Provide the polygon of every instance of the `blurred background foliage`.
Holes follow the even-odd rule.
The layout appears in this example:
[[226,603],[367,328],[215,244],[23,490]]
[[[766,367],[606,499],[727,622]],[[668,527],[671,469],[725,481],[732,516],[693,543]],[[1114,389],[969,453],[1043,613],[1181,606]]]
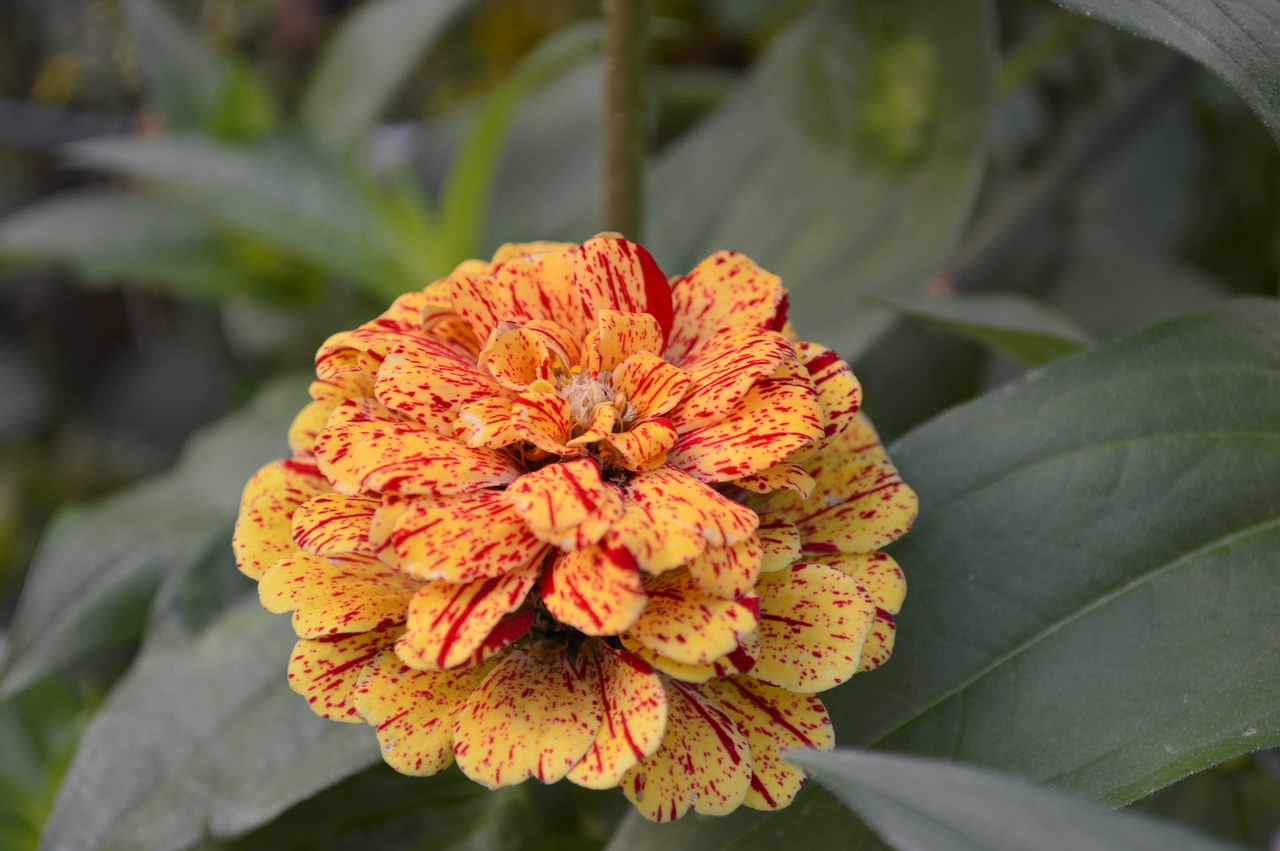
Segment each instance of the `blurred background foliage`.
[[[373,316],[391,299],[508,240],[584,239],[601,228],[602,40],[598,0],[6,0],[0,7],[0,453],[0,623],[10,649],[0,717],[0,846],[33,847],[79,736],[146,636],[142,661],[164,635],[196,636],[245,590],[198,568],[224,558],[228,497],[260,462],[284,450],[280,422],[297,404],[301,377],[324,336]],[[801,333],[835,346],[854,363],[885,441],[1029,368],[1236,295],[1275,295],[1280,281],[1280,152],[1266,126],[1231,86],[1166,47],[1040,0],[958,4],[827,4],[805,0],[653,0],[647,87],[650,169],[644,240],[671,274],[717,247],[741,249],[784,276]],[[601,846],[622,814],[613,798],[526,788],[480,799],[456,783],[400,785],[377,766],[355,776],[231,842],[233,848],[307,847],[319,835],[338,848],[376,841],[564,848]],[[1266,843],[1280,819],[1280,775],[1273,752],[1233,759],[1161,792],[1139,805],[1256,847]],[[14,614],[32,555],[37,561],[136,564],[116,585],[94,587],[102,611],[66,614],[63,597],[32,582],[25,614]],[[254,399],[254,407],[181,454],[192,435]],[[499,835],[521,820],[541,823],[541,837]],[[327,800],[361,801],[348,824]],[[66,511],[145,481],[89,509]],[[190,576],[164,576],[172,564],[190,565]]]

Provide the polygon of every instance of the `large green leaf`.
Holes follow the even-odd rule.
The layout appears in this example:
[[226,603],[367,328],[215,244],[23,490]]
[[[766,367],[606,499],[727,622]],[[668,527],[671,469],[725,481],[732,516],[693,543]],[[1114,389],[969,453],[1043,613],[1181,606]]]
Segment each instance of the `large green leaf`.
[[124,5],[130,38],[136,49],[147,90],[173,128],[183,130],[199,129],[216,103],[227,67],[224,61],[213,52],[200,36],[155,0],[129,0]]
[[859,814],[899,851],[1011,851],[1034,848],[1074,851],[1223,851],[1233,848],[1153,819],[1114,812],[1076,797],[1036,787],[1016,779],[935,760],[842,750],[833,753],[795,752],[791,757]]
[[326,149],[340,153],[346,151],[359,140],[394,94],[428,45],[438,36],[466,0],[376,0],[353,13],[327,46],[303,96],[300,115],[304,128]]
[[241,488],[257,466],[285,453],[284,436],[289,421],[306,397],[300,384],[292,381],[265,390],[246,411],[234,416],[194,439],[176,470],[93,505],[65,510],[52,521],[35,555],[12,622],[4,667],[0,674],[0,696],[12,694],[86,652],[139,637],[149,602],[168,575],[182,572],[221,553],[229,559],[229,538]]
[[151,641],[91,722],[62,785],[42,837],[42,847],[79,851],[118,849],[161,851],[190,847],[206,836],[235,836],[265,822],[302,799],[379,760],[376,741],[368,727],[333,723],[314,716],[303,699],[289,690],[283,668],[294,638],[288,620],[265,612],[253,593],[192,642]]
[[397,258],[393,238],[352,174],[334,161],[293,140],[277,139],[257,146],[233,145],[194,135],[173,135],[149,138],[109,138],[74,144],[68,148],[74,160],[152,183],[168,196],[189,204],[217,222],[278,245],[335,274],[346,276],[382,297],[395,296],[422,283],[408,280]]
[[677,273],[718,248],[738,249],[781,276],[791,291],[791,312],[801,332],[851,356],[883,327],[886,313],[861,304],[864,293],[901,293],[920,287],[947,258],[968,216],[983,166],[986,111],[994,85],[993,4],[979,0],[940,4],[926,0],[900,0],[893,3],[833,3],[793,24],[738,92],[657,161],[647,192],[644,239],[668,272]]
[[1202,0],[1054,0],[1062,7],[1109,23],[1134,33],[1163,43],[1187,55],[1220,76],[1237,91],[1268,127],[1275,138],[1280,142],[1280,5],[1271,0],[1217,0],[1207,3]]

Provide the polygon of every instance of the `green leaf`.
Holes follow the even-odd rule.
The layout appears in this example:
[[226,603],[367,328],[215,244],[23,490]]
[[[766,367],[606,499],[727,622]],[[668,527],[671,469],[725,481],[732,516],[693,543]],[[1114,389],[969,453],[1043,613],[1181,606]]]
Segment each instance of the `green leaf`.
[[1048,847],[1064,851],[1223,851],[1237,846],[1221,844],[1154,819],[1112,812],[1082,799],[1037,787],[1016,779],[941,761],[840,749],[833,753],[791,751],[787,758],[808,771],[876,829],[883,838],[902,851],[997,851]]
[[253,72],[245,63],[237,61],[230,64],[224,77],[217,96],[204,121],[204,129],[218,138],[236,141],[246,141],[260,139],[275,130],[278,122],[278,110],[271,94]]
[[88,728],[63,783],[42,837],[42,847],[79,851],[117,849],[164,851],[189,847],[208,835],[219,838],[237,835],[262,824],[299,801],[380,759],[375,739],[368,727],[333,723],[313,715],[304,699],[289,690],[282,665],[294,640],[288,619],[266,613],[252,592],[192,643],[149,642],[130,672],[116,686]]
[[130,37],[137,50],[146,87],[172,128],[182,130],[199,129],[216,102],[226,69],[224,61],[213,52],[199,35],[155,0],[128,0],[124,6]]
[[392,297],[421,284],[408,280],[399,265],[390,237],[355,177],[337,163],[294,141],[280,139],[257,146],[232,145],[197,136],[174,135],[150,138],[111,138],[73,144],[67,148],[76,161],[153,183],[168,196],[188,204],[215,221],[279,245],[337,275],[346,276],[380,297]]
[[994,13],[992,4],[978,0],[943,4],[911,0],[907,2],[831,4],[792,25],[735,95],[665,153],[655,165],[646,198],[645,241],[668,271],[678,273],[717,249],[736,248],[781,276],[791,292],[791,314],[805,338],[819,339],[850,357],[885,326],[886,312],[864,308],[862,295],[909,292],[920,287],[950,254],[970,211],[985,159],[985,116],[994,86]]
[[1101,20],[1133,33],[1162,43],[1185,54],[1217,74],[1238,92],[1280,143],[1280,6],[1271,0],[1216,0],[1209,4],[1196,0],[1054,0],[1063,8]]
[[248,477],[262,464],[287,452],[284,437],[288,424],[306,397],[301,385],[293,380],[264,390],[249,408],[195,437],[175,470],[90,506],[63,510],[50,524],[35,555],[12,622],[4,668],[0,672],[0,698],[12,694],[89,651],[136,639],[141,633],[147,606],[166,576],[212,558],[218,552],[229,558],[229,540],[241,490]]
[[980,293],[956,296],[916,300],[884,298],[876,300],[911,318],[942,326],[964,337],[995,348],[1033,366],[1079,351],[1092,343],[1091,338],[1071,320],[1043,302],[1015,293]]
[[305,130],[326,149],[336,153],[344,153],[357,143],[395,93],[429,44],[437,38],[451,19],[464,4],[464,0],[376,0],[353,13],[327,46],[303,96],[301,107],[301,119]]

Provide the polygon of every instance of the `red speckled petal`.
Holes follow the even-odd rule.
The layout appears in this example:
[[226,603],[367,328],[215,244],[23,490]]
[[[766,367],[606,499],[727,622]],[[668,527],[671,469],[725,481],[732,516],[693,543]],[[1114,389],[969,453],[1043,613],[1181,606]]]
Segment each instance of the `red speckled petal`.
[[621,363],[613,373],[611,381],[614,388],[623,393],[640,417],[658,416],[667,413],[679,403],[691,385],[692,379],[683,371],[665,362],[660,358],[647,352],[637,352]]
[[694,385],[684,396],[680,404],[671,411],[670,418],[682,434],[721,421],[734,410],[757,382],[774,374],[784,361],[794,360],[792,344],[776,332],[753,328],[740,327],[725,329],[714,334],[695,359],[684,366]]
[[638,474],[631,479],[625,489],[627,499],[647,509],[654,520],[664,530],[672,527],[690,530],[698,534],[711,546],[733,545],[751,535],[758,528],[759,516],[749,508],[734,502],[687,474],[675,469],[665,468],[660,470]]
[[661,522],[645,507],[633,501],[626,500],[620,517],[613,525],[606,537],[606,543],[624,548],[631,553],[643,570],[651,574],[658,574],[678,567],[703,551],[707,545],[706,540],[698,531],[673,524],[666,518]]
[[296,415],[288,430],[287,441],[293,458],[303,461],[313,461],[314,457],[313,447],[316,436],[326,425],[333,407],[330,403],[310,402]]
[[535,381],[551,379],[551,355],[541,335],[521,327],[513,327],[505,331],[500,327],[481,355],[479,365],[501,385],[515,391],[522,391]]
[[[682,430],[680,439],[668,455],[668,464],[709,482],[729,481],[764,470],[780,462],[792,452],[822,437],[822,413],[812,384],[804,368],[792,360],[779,365],[773,375],[756,383],[741,400],[733,412],[719,422],[687,432]],[[700,392],[696,385],[691,394],[696,397]]]
[[780,316],[785,319],[785,292],[778,277],[762,269],[744,255],[729,251],[720,251],[703,260],[688,274],[672,282],[672,297],[674,309],[674,325],[665,355],[672,363],[682,364],[697,354],[702,345],[717,331],[726,327],[740,326],[778,330]]
[[622,633],[633,625],[645,607],[647,596],[637,564],[625,549],[594,546],[572,552],[559,554],[544,575],[541,586],[541,595],[546,608],[558,621],[587,635],[610,636]]
[[422,672],[404,665],[393,651],[383,651],[367,664],[355,688],[354,703],[361,717],[375,728],[383,759],[399,773],[415,776],[430,776],[445,770],[453,761],[453,734],[455,719],[472,692],[490,672],[492,665],[446,672]]
[[564,550],[576,550],[598,543],[622,512],[623,500],[621,489],[603,481],[598,463],[589,457],[551,464],[521,477],[505,491],[506,498],[538,539]]
[[490,789],[517,784],[531,777],[548,784],[563,779],[591,748],[605,719],[597,678],[588,676],[585,664],[575,663],[561,650],[536,646],[507,655],[472,694],[456,720],[454,740],[455,759],[465,775]]
[[626,634],[620,637],[623,646],[661,673],[678,680],[698,684],[714,678],[749,672],[754,666],[754,658],[760,646],[755,632],[744,637],[738,648],[706,665],[689,665],[677,662],[651,650]]
[[300,503],[311,497],[332,490],[313,462],[302,462],[292,459],[281,459],[264,465],[250,477],[241,494],[240,508],[243,509],[264,496],[277,495],[284,491],[292,492],[302,496]]
[[518,437],[551,454],[570,455],[581,454],[581,450],[568,446],[567,441],[572,438],[573,421],[570,412],[569,403],[553,392],[528,392],[522,394],[514,401],[512,411],[512,426]]
[[[330,410],[341,402],[347,399],[374,395],[374,378],[359,370],[358,363],[351,371],[341,372],[329,377],[320,378],[310,383],[308,390],[309,394],[315,402],[327,406]],[[352,360],[358,360],[358,354],[352,350],[346,350],[352,352]]]
[[662,745],[657,752],[627,773],[620,784],[625,796],[645,818],[657,822],[673,821],[691,810],[706,815],[726,815],[742,804],[750,790],[751,764],[748,739],[713,699],[700,692],[696,686],[668,680],[666,686],[668,697],[668,719]]
[[727,599],[736,599],[748,593],[753,587],[760,572],[763,556],[763,550],[756,536],[751,536],[731,546],[725,547],[709,547],[699,556],[687,563],[687,569],[700,591],[711,596]]
[[658,266],[646,249],[624,239],[606,236],[598,236],[582,244],[577,250],[574,260],[574,279],[590,329],[595,327],[600,310],[607,309],[628,313],[649,313],[656,319],[661,330],[663,346],[671,330],[673,319],[670,285]]
[[917,495],[904,483],[887,457],[877,453],[850,455],[824,453],[809,466],[817,485],[810,497],[802,502],[793,494],[781,493],[770,499],[769,507],[788,516],[799,527],[805,551],[814,553],[869,552],[883,547],[903,535],[913,523],[918,511]]
[[835,743],[834,730],[825,707],[816,696],[795,694],[757,681],[749,677],[735,676],[710,682],[701,691],[711,696],[747,737],[750,749],[752,770],[751,789],[743,803],[752,809],[772,811],[788,806],[799,791],[805,778],[804,771],[783,761],[780,754],[785,749],[804,748],[826,751],[833,750]]
[[892,557],[883,552],[820,556],[815,560],[836,568],[849,575],[868,591],[877,607],[895,615],[900,609],[906,596],[906,581],[900,567]]
[[453,426],[453,434],[471,447],[501,448],[521,439],[513,423],[512,416],[513,400],[502,398],[491,398],[470,403],[462,407]]
[[470,365],[463,363],[425,347],[389,353],[379,370],[376,383],[376,397],[388,408],[399,411],[435,432],[448,435],[452,433],[454,423],[461,409],[471,403],[507,394],[499,384]]
[[650,667],[631,653],[614,650],[601,643],[594,643],[588,661],[599,681],[598,689],[603,713],[603,723],[591,747],[566,777],[573,783],[592,789],[609,789],[617,786],[626,772],[660,748],[666,725],[667,697],[661,680]]
[[520,472],[507,457],[490,449],[469,447],[455,438],[440,435],[416,424],[405,423],[353,422],[325,429],[316,441],[316,454],[319,468],[339,492],[355,495],[371,491],[390,493],[448,495],[513,482]]
[[250,501],[243,505],[235,524],[232,543],[238,570],[256,581],[276,562],[298,550],[290,530],[291,520],[298,507],[315,496],[328,491],[328,484],[314,467],[287,460],[267,464],[251,478],[244,491],[244,497]]
[[371,631],[403,622],[411,596],[420,583],[371,556],[352,554],[337,556],[317,556],[301,552],[280,561],[263,576],[259,583],[259,597],[265,609],[274,613],[294,611],[292,622],[298,637],[305,638]]
[[827,438],[814,447],[804,449],[794,454],[789,460],[803,463],[808,468],[817,459],[839,454],[862,455],[870,455],[877,459],[885,459],[887,455],[871,422],[864,414],[860,413],[853,417],[849,424],[842,430]]
[[801,557],[801,542],[799,530],[788,518],[775,513],[765,513],[760,516],[760,526],[757,532],[757,537],[762,547],[763,553],[761,572],[773,572],[790,566]]
[[819,395],[819,400],[824,412],[824,435],[830,437],[848,428],[858,413],[861,403],[861,386],[850,367],[834,351],[812,342],[801,341],[796,344],[796,356],[800,363],[805,366]]
[[808,497],[815,485],[813,478],[798,464],[783,462],[735,480],[733,484],[746,490],[758,493],[770,493],[776,490],[790,490],[799,494],[802,499]]
[[851,577],[834,568],[819,564],[799,563],[788,570],[762,574],[756,589],[760,603],[759,629],[760,648],[752,674],[756,678],[797,693],[815,693],[831,688],[849,679],[859,668],[864,641],[875,617],[876,607],[869,594]]
[[383,314],[353,330],[333,335],[322,344],[316,355],[316,374],[322,378],[352,369],[351,351],[370,354],[375,365],[387,352],[403,343],[422,339],[422,317],[429,300],[424,292],[411,292],[399,296]]
[[539,566],[536,562],[501,576],[463,584],[435,581],[422,585],[409,604],[406,633],[396,645],[396,652],[405,663],[422,670],[446,670],[467,664],[503,619],[521,606],[537,578]]
[[354,699],[354,691],[366,665],[394,642],[402,630],[398,625],[369,632],[313,639],[301,639],[295,644],[288,667],[288,681],[292,690],[306,698],[313,712],[326,719],[351,723],[361,723]]
[[593,421],[586,431],[577,437],[567,441],[567,445],[577,447],[584,447],[594,443],[597,443],[611,435],[619,420],[619,413],[613,405],[598,405],[594,412]]
[[440,497],[410,497],[398,503],[399,511],[391,533],[391,541],[401,570],[422,580],[442,580],[449,583],[467,583],[480,579],[501,576],[539,560],[545,548],[501,491],[484,490],[465,494]]
[[558,322],[547,319],[534,319],[519,326],[536,337],[546,347],[554,362],[558,360],[562,368],[569,368],[576,364],[581,345],[581,339],[575,333]]
[[372,516],[379,506],[379,501],[336,494],[324,494],[310,500],[299,507],[292,517],[291,526],[293,539],[301,549],[316,555],[340,554],[359,550],[370,551],[369,532]]
[[408,422],[409,417],[388,408],[372,396],[362,396],[345,400],[337,405],[330,415],[326,428],[331,428],[352,423],[390,423],[395,424]]
[[743,638],[756,629],[759,604],[754,595],[728,600],[703,594],[686,570],[666,573],[645,583],[650,599],[639,618],[627,633],[629,637],[657,653],[687,665],[707,665],[736,649]]
[[602,308],[598,313],[597,321],[598,327],[587,336],[584,346],[582,362],[593,377],[603,371],[615,369],[633,354],[644,352],[656,356],[661,352],[663,345],[662,331],[655,316],[642,313],[626,313]]
[[511,316],[510,291],[497,286],[493,278],[489,276],[456,272],[449,276],[449,296],[453,309],[465,322],[477,340],[486,341],[500,322]]
[[676,442],[679,436],[668,419],[656,417],[639,423],[630,430],[609,436],[607,442],[616,454],[618,460],[625,468],[635,471],[655,470],[665,462],[666,455]]
[[501,259],[495,253],[494,264],[500,264],[493,274],[499,286],[510,293],[511,307],[510,319],[523,323],[530,320],[551,320],[561,324],[569,331],[573,345],[568,351],[575,350],[586,334],[586,319],[582,310],[582,301],[573,280],[576,245],[547,243],[543,249]]
[[[490,261],[494,268],[520,261],[541,259],[548,254],[558,254],[565,258],[570,264],[577,245],[572,243],[540,240],[528,242],[505,242],[496,249]],[[564,283],[567,287],[572,285],[571,269],[564,273]],[[534,279],[540,283],[551,276],[543,274]],[[578,301],[572,301],[571,305],[576,306]]]

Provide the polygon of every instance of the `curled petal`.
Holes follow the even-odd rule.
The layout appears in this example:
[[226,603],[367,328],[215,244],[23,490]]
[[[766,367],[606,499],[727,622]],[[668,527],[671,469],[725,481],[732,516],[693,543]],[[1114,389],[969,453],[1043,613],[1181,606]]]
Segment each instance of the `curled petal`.
[[521,606],[537,578],[538,564],[533,563],[502,576],[461,584],[433,580],[421,586],[408,604],[406,631],[396,645],[396,652],[405,663],[420,670],[448,670],[468,663],[506,616]]
[[752,809],[773,811],[788,806],[801,788],[805,775],[802,770],[782,760],[781,751],[793,748],[806,748],[823,751],[833,750],[835,743],[834,731],[826,709],[816,696],[797,694],[762,683],[750,677],[736,676],[710,682],[703,688],[747,737],[750,749],[752,770],[751,789],[743,803]]
[[645,313],[626,313],[602,308],[597,315],[597,328],[589,333],[584,344],[581,361],[593,377],[604,371],[612,371],[634,354],[647,353],[656,356],[662,351],[663,345],[662,331],[655,316]]
[[711,546],[730,546],[751,535],[758,528],[759,518],[754,511],[730,500],[687,474],[670,468],[635,475],[624,489],[627,500],[647,510],[661,536],[672,530],[684,530],[695,534]]
[[776,513],[761,514],[759,528],[756,533],[763,552],[761,572],[777,571],[790,566],[801,557],[801,540],[799,530],[788,518]]
[[566,444],[572,437],[573,420],[570,414],[569,403],[554,392],[527,392],[522,394],[513,402],[512,415],[512,428],[518,437],[551,454],[566,455],[581,454],[581,451]]
[[454,438],[440,435],[416,424],[405,423],[353,422],[325,429],[316,440],[316,454],[319,468],[339,492],[353,495],[370,491],[389,493],[446,495],[513,482],[520,472],[507,457],[493,450],[469,447]]
[[665,460],[666,454],[677,441],[678,436],[670,421],[660,417],[656,417],[640,423],[630,430],[609,436],[607,443],[617,455],[618,461],[627,469],[635,471],[647,471],[657,469]]
[[521,439],[513,423],[512,416],[513,400],[504,398],[492,398],[475,401],[461,407],[453,427],[453,434],[471,447],[501,448]]
[[836,569],[820,564],[800,563],[787,570],[763,574],[756,588],[760,603],[759,627],[760,649],[751,676],[796,693],[819,693],[845,681],[858,671],[864,643],[876,614],[876,607],[869,594],[851,577]]
[[[713,424],[682,433],[681,438],[668,455],[668,463],[707,482],[725,482],[758,472],[780,462],[792,452],[822,438],[822,415],[812,383],[803,367],[792,360],[779,365],[773,375],[756,383],[747,393],[729,416]],[[699,395],[695,385],[694,396]]]
[[774,374],[783,361],[794,360],[793,345],[776,332],[746,327],[733,327],[717,332],[702,349],[696,358],[684,366],[693,383],[692,388],[669,416],[681,434],[719,422],[737,407],[747,393],[757,382]]
[[666,684],[668,697],[668,719],[662,745],[656,753],[628,772],[620,784],[624,794],[644,817],[655,822],[672,822],[691,810],[706,815],[726,815],[741,805],[749,792],[752,773],[748,739],[713,699],[699,691],[698,687],[668,680]]
[[366,632],[402,623],[410,599],[420,583],[370,556],[353,554],[325,557],[299,552],[280,561],[262,577],[257,588],[263,607],[272,613],[294,612],[292,620],[295,631],[300,638],[316,638],[331,635]]
[[758,493],[767,493],[783,489],[794,491],[803,499],[808,497],[815,485],[813,478],[798,464],[784,462],[768,467],[757,472],[734,480],[733,484],[746,490]]
[[375,365],[380,362],[385,353],[405,342],[413,342],[422,339],[422,317],[429,300],[424,292],[418,291],[400,295],[387,310],[377,318],[360,326],[354,330],[333,335],[322,344],[316,355],[317,375],[323,378],[351,368],[352,363],[350,352],[371,354]]
[[759,646],[756,634],[752,633],[744,637],[738,648],[706,665],[691,665],[677,662],[650,649],[627,635],[621,636],[621,642],[625,648],[663,674],[682,681],[697,684],[706,682],[713,678],[748,673],[754,666],[754,658]]
[[558,360],[561,367],[569,368],[577,364],[577,356],[581,343],[581,337],[558,322],[547,319],[534,319],[519,325],[522,329],[538,338],[548,351],[552,359],[553,363]]
[[579,436],[567,441],[567,445],[575,447],[584,447],[601,441],[610,436],[619,421],[619,414],[616,408],[611,404],[600,404],[595,409],[591,425]]
[[501,324],[495,331],[494,337],[481,354],[479,365],[504,387],[520,392],[539,379],[546,380],[551,379],[551,355],[541,336],[533,331],[517,326],[504,331]]
[[887,457],[875,454],[849,455],[823,454],[809,467],[817,485],[809,498],[802,501],[791,494],[781,492],[769,501],[769,507],[784,514],[796,524],[802,536],[804,551],[813,553],[868,552],[882,548],[905,533],[915,520],[918,510],[917,495],[904,483]]
[[561,623],[593,636],[619,635],[633,625],[646,605],[647,597],[635,559],[622,547],[608,548],[593,546],[583,549],[559,554],[547,570],[541,585],[542,599],[549,613]]
[[435,432],[450,435],[460,409],[471,403],[504,395],[504,388],[474,367],[424,346],[391,352],[377,373],[376,396],[388,408],[399,411]]
[[313,712],[326,719],[352,723],[361,723],[354,700],[356,685],[366,665],[394,642],[401,632],[399,625],[369,632],[299,640],[295,645],[288,667],[288,679],[291,689],[306,698]]
[[298,507],[310,499],[328,490],[327,483],[314,467],[281,460],[265,466],[247,484],[244,493],[249,502],[243,505],[235,523],[232,543],[238,570],[256,581],[273,565],[281,559],[298,551],[291,532],[291,521]]
[[487,275],[456,272],[448,276],[449,298],[454,313],[461,317],[477,340],[486,341],[498,323],[511,316],[509,292],[495,286],[492,278]]
[[622,493],[617,486],[603,481],[598,463],[591,458],[581,458],[552,464],[522,476],[505,491],[506,498],[538,539],[564,550],[576,550],[597,543],[621,515],[623,504]]
[[639,416],[647,417],[665,414],[677,405],[690,387],[692,380],[687,373],[648,352],[640,351],[630,356],[614,370],[611,381],[612,385],[623,394]]
[[885,663],[892,654],[896,636],[896,624],[892,615],[881,609],[877,609],[876,616],[863,647],[859,667],[860,672],[871,671]]
[[706,539],[696,530],[668,522],[666,516],[661,520],[646,507],[632,500],[625,500],[621,515],[607,534],[607,544],[624,548],[630,553],[644,571],[656,575],[680,566],[701,553],[707,546]]
[[751,536],[733,545],[725,547],[709,547],[699,556],[689,561],[686,567],[699,590],[708,595],[726,599],[736,599],[748,593],[753,587],[760,572],[763,556],[763,550],[757,536]]
[[687,665],[707,665],[737,648],[744,637],[756,629],[760,603],[754,595],[728,600],[703,594],[686,571],[664,573],[646,583],[650,601],[626,635],[657,653]]
[[686,275],[671,282],[674,310],[674,325],[665,355],[671,362],[679,364],[696,355],[704,343],[721,328],[736,326],[780,330],[786,315],[786,294],[777,276],[758,267],[750,258],[736,252],[720,251],[704,259]]
[[358,353],[352,352],[353,365],[350,371],[346,371],[312,381],[309,387],[309,394],[316,403],[331,409],[344,400],[364,396],[372,396],[374,392],[374,378],[359,370]]
[[500,576],[528,565],[541,557],[545,548],[501,491],[484,490],[471,493],[440,497],[411,497],[398,502],[399,511],[391,532],[391,541],[401,570],[420,579],[460,583]]
[[861,385],[850,367],[834,351],[812,342],[802,341],[796,344],[796,357],[808,372],[818,393],[820,403],[824,413],[824,435],[828,438],[846,429],[853,421],[861,406]]
[[338,554],[370,549],[369,531],[372,518],[379,505],[379,501],[337,494],[324,494],[311,499],[299,507],[293,514],[291,525],[293,539],[302,550],[318,555]]
[[366,665],[355,687],[354,702],[361,718],[375,728],[383,758],[395,771],[412,776],[434,775],[453,763],[453,736],[455,719],[472,692],[490,672],[491,665],[446,672],[426,672],[413,669],[406,665],[391,650],[383,650]]
[[408,421],[406,416],[385,406],[373,396],[369,395],[347,399],[336,405],[330,415],[325,428],[330,428],[351,423],[402,423]]
[[588,676],[593,672],[598,678],[598,687],[603,715],[603,723],[591,747],[566,777],[572,782],[591,789],[609,789],[617,786],[626,772],[656,751],[661,744],[667,721],[667,697],[661,680],[647,664],[629,652],[615,650],[601,643],[594,643],[587,658]]
[[572,661],[564,651],[536,646],[506,656],[471,695],[455,722],[454,751],[459,766],[469,778],[491,789],[517,784],[533,776],[545,784],[563,779],[592,747],[605,719],[597,679],[588,675],[584,663]]
[[621,238],[602,235],[585,242],[577,249],[574,259],[574,281],[588,319],[588,327],[595,329],[600,312],[605,309],[638,314],[650,314],[658,321],[663,346],[672,328],[673,318],[670,284],[647,249]]
[[493,276],[498,286],[509,294],[511,308],[507,318],[520,323],[543,320],[551,320],[564,326],[573,344],[564,351],[574,352],[586,333],[586,318],[583,314],[581,297],[574,283],[574,260],[578,246],[547,243],[539,245],[537,250],[501,258],[495,253]]

